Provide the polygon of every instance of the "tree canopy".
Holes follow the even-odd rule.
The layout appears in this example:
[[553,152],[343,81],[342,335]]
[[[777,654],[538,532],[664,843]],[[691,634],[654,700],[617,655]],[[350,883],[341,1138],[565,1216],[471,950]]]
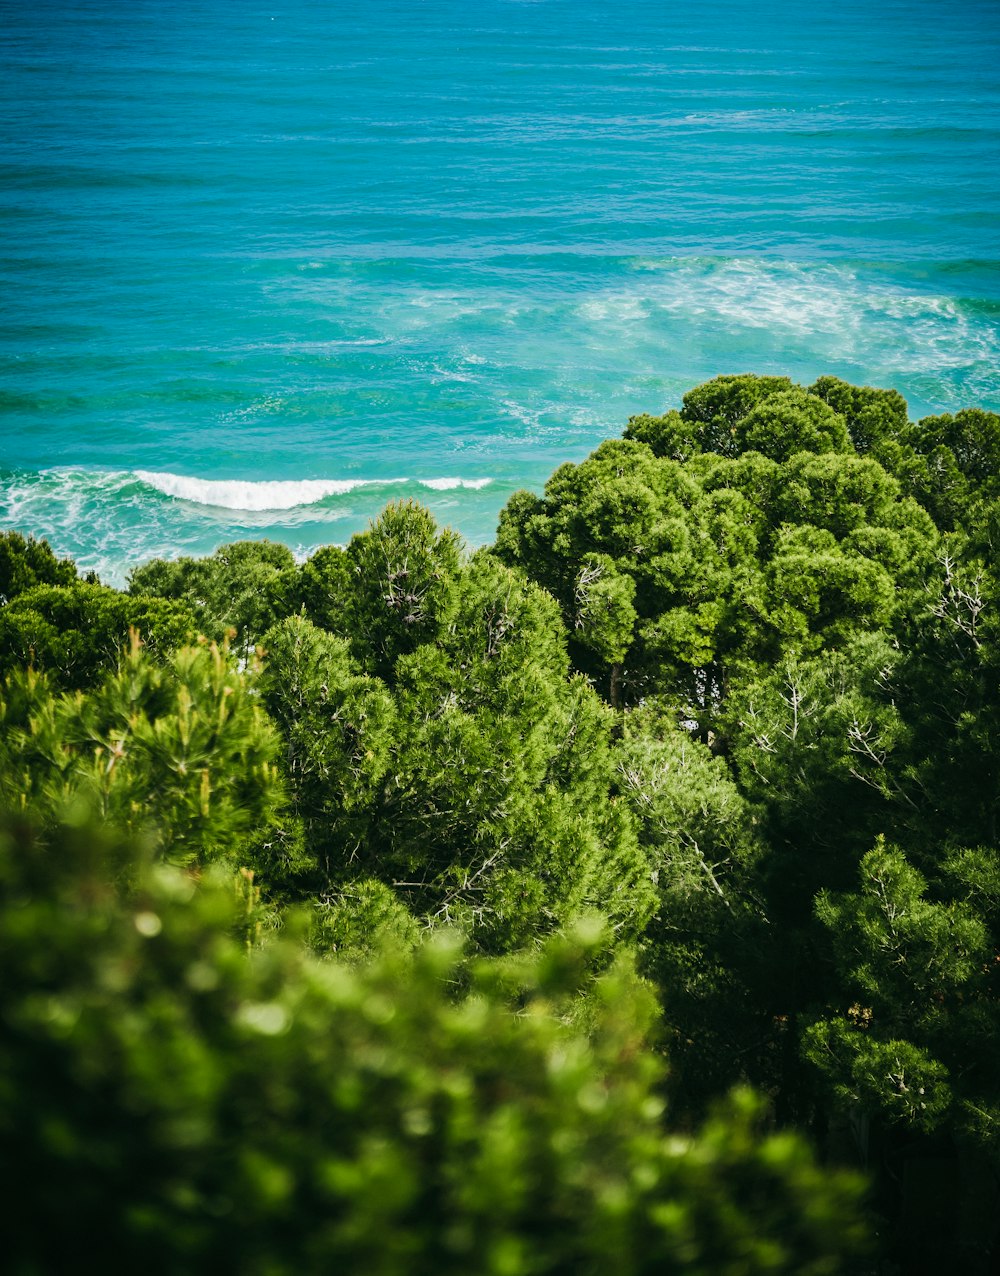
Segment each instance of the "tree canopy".
[[414,502],[391,504],[365,531],[302,562],[265,540],[137,566],[121,593],[14,531],[0,537],[0,1154],[11,1191],[8,1251],[15,1271],[60,1270],[82,1245],[92,1260],[164,1270],[564,1273],[988,1273],[1000,1252],[998,955],[1000,951],[1000,416],[972,407],[912,423],[900,394],[824,376],[806,388],[780,376],[717,376],[663,415],[640,415],[583,461],[560,465],[541,493],[516,492],[501,514],[495,543],[473,553]]

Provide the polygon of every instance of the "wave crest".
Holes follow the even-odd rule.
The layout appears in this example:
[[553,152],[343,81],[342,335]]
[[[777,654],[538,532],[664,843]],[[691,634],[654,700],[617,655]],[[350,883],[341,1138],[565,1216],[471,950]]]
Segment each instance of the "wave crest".
[[368,479],[241,480],[196,478],[172,473],[137,470],[134,475],[140,481],[165,495],[198,504],[226,509],[255,512],[288,510],[317,503],[329,497],[343,495],[359,488],[376,488],[402,486],[412,482],[421,487],[437,491],[457,489],[479,490],[491,483],[491,479],[436,478],[412,480],[406,478]]

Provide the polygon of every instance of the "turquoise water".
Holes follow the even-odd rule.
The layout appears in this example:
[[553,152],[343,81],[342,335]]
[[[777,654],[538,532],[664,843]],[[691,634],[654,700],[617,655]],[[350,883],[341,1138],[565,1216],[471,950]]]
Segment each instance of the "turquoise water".
[[491,539],[498,510],[516,487],[540,488],[558,462],[581,457],[635,413],[675,407],[685,389],[721,371],[783,372],[807,382],[822,372],[902,390],[916,416],[975,404],[1000,410],[1000,11],[994,0],[843,1],[835,6],[700,0],[365,0],[32,2],[6,2],[0,25],[0,523],[50,540],[112,581],[151,554],[203,553],[234,537],[271,536],[302,552],[358,531],[389,498],[415,495],[475,544]]

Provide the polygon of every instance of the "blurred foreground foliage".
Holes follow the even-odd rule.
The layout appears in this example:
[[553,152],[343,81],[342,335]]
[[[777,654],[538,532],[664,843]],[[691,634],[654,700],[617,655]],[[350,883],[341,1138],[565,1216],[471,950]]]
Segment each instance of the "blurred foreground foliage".
[[36,1273],[105,1266],[160,1272],[554,1273],[558,1272],[829,1273],[861,1248],[856,1179],[820,1170],[798,1138],[760,1131],[758,1101],[737,1093],[699,1128],[682,1136],[665,1133],[655,1087],[659,1068],[645,1040],[656,1009],[624,956],[595,976],[589,953],[603,942],[601,919],[589,919],[516,961],[469,959],[457,934],[443,932],[409,956],[387,948],[362,968],[314,958],[305,951],[291,922],[282,938],[255,942],[256,891],[249,875],[214,869],[200,876],[157,861],[147,842],[125,843],[76,809],[74,822],[41,830],[26,819],[5,821],[0,837],[0,1143],[6,1199],[5,1264],[12,1273]]

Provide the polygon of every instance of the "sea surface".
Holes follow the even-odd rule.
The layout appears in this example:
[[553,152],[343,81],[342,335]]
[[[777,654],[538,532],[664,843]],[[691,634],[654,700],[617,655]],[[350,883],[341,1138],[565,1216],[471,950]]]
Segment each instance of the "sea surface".
[[579,459],[636,413],[676,407],[686,389],[720,372],[786,373],[806,384],[823,372],[903,391],[914,417],[976,405],[1000,410],[1000,5],[991,0],[840,0],[835,4],[733,0],[192,0],[0,0],[0,525],[43,537],[114,584],[150,556],[205,553],[229,539],[268,536],[305,553],[360,531],[389,499],[418,498],[474,545],[492,540],[498,511],[516,488],[540,489],[558,463]]

